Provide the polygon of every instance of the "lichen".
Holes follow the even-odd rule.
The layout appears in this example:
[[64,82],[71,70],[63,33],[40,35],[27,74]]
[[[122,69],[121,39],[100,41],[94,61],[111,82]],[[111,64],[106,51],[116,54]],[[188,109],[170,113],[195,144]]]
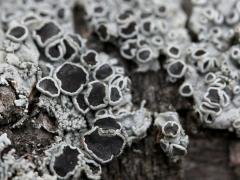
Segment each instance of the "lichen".
[[162,150],[174,161],[178,161],[182,157],[187,154],[187,148],[189,141],[188,137],[185,133],[184,129],[182,128],[178,114],[175,112],[165,112],[163,113],[156,113],[155,115],[155,119],[154,124],[158,129],[159,127],[159,143]]
[[151,0],[150,1],[140,0],[127,1],[121,0],[108,0],[104,1],[88,0],[84,1],[79,1],[85,8],[91,29],[98,35],[100,40],[104,42],[109,42],[116,46],[123,58],[135,62],[138,66],[138,71],[145,71],[152,70],[156,71],[160,68],[160,64],[158,60],[159,56],[163,55],[169,45],[175,43],[190,42],[185,26],[187,18],[181,7],[182,0],[163,2],[165,1]]
[[[20,109],[15,120],[3,120],[2,124],[13,129],[22,129],[30,121],[34,128],[42,131],[52,137],[49,147],[43,147],[41,157],[34,149],[29,156],[18,156],[17,151],[11,143],[6,134],[0,135],[0,152],[5,151],[1,154],[0,167],[0,179],[47,179],[51,180],[58,179],[80,178],[83,172],[91,179],[101,179],[101,163],[106,163],[120,156],[126,146],[145,137],[146,133],[152,122],[151,115],[143,106],[139,109],[133,106],[131,91],[131,82],[119,60],[103,52],[98,52],[87,47],[86,40],[74,32],[72,14],[73,1],[69,2],[62,0],[58,2],[52,1],[29,1],[17,2],[16,5],[14,1],[1,2],[2,18],[0,38],[0,82],[2,86],[13,90],[12,96],[12,106]],[[148,49],[142,49],[138,54],[140,59],[149,56]],[[2,111],[6,111],[3,103]]]

